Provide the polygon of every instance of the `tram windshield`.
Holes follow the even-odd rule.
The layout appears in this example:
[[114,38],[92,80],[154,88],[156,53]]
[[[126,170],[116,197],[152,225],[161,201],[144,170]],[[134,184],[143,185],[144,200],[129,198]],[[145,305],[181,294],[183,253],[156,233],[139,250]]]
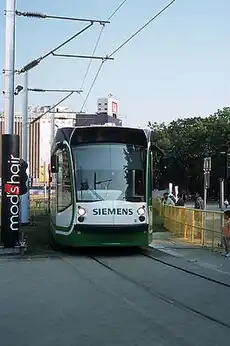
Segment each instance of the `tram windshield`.
[[146,152],[145,148],[131,144],[108,143],[104,144],[99,143],[97,144],[90,144],[73,147],[73,153],[75,168],[77,199],[79,201],[89,202],[107,200],[121,200],[133,202],[145,201],[145,178]]

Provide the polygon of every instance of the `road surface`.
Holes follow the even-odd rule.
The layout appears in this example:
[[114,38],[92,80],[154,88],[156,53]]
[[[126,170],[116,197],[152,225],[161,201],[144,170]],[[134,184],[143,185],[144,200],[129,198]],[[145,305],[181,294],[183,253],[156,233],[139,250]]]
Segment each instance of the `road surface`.
[[[157,262],[140,254],[132,253],[105,254],[101,257],[97,254],[92,256],[71,254],[66,253],[50,258],[12,259],[14,260],[0,259],[1,284],[0,289],[1,306],[0,311],[0,331],[1,345],[6,346],[77,346],[150,346],[188,346],[229,345],[230,335],[230,311],[229,288],[208,281],[182,272]],[[160,258],[167,256],[153,249],[155,255]]]

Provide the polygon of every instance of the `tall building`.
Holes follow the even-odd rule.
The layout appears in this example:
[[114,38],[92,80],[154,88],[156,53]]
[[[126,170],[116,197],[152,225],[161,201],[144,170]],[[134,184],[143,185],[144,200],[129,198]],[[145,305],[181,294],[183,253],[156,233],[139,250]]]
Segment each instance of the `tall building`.
[[76,114],[76,121],[75,126],[82,126],[99,125],[103,125],[108,124],[108,126],[122,126],[122,122],[118,117],[119,111],[119,107],[118,100],[114,98],[110,93],[107,98],[98,98],[97,103],[97,112],[93,114]]
[[[40,120],[33,123],[34,124],[29,124],[28,133],[29,131],[28,149],[28,153],[29,173],[35,183],[44,182],[45,179],[46,181],[48,164],[50,160],[51,136],[51,119],[54,115],[55,119],[55,124],[57,127],[72,126],[74,125],[76,116],[76,112],[73,112],[67,108],[59,107],[44,115]],[[29,106],[28,112],[29,122],[30,122],[47,111],[48,111],[51,106],[39,106],[35,107]],[[14,133],[20,135],[20,155],[21,157],[22,139],[22,117],[20,113],[15,113],[14,129]],[[4,115],[2,112],[0,115],[0,136],[4,131]],[[0,161],[0,175],[1,173],[1,159]],[[0,148],[1,151],[1,145]]]
[[[52,139],[53,130],[55,134],[57,128],[72,126],[74,126],[76,117],[76,112],[72,111],[68,108],[64,107],[58,107],[52,110],[48,113],[50,106],[44,106],[39,108],[37,116],[46,112],[48,112],[46,115],[39,120],[40,128],[40,133],[41,133],[39,141],[39,169],[38,176],[39,182],[44,183],[42,182],[47,181],[48,177],[48,166],[50,162],[50,153],[53,137]],[[55,129],[52,129],[52,124],[53,124],[52,120],[53,116],[55,119]]]
[[[56,128],[78,126],[102,125],[115,126],[122,126],[122,121],[117,118],[118,112],[118,104],[115,113],[115,107],[113,103],[118,103],[115,99],[109,97],[102,99],[98,99],[98,106],[97,113],[92,114],[78,113],[65,107],[58,107],[50,111],[48,110],[52,107],[48,105],[34,107],[30,106],[28,110],[29,122],[35,119],[44,113],[47,112],[42,118],[29,126],[28,154],[29,156],[29,173],[35,183],[42,183],[48,180],[48,166],[50,162],[50,152],[53,132],[56,132]],[[15,114],[14,133],[20,135],[20,156],[21,154],[22,117],[18,112]],[[4,131],[4,115],[3,112],[0,116],[0,136]],[[54,116],[55,118],[55,130],[52,129],[53,122],[51,121]],[[103,107],[99,107],[103,100]],[[109,105],[107,109],[105,103]],[[0,173],[1,171],[1,161],[0,163]]]
[[107,114],[107,115],[116,119],[118,117],[119,107],[118,100],[111,95],[113,94],[109,94],[107,98],[98,98],[97,103],[97,113],[100,114]]
[[[38,176],[39,168],[39,162],[40,148],[39,144],[40,138],[40,124],[41,123],[37,122],[29,126],[29,134],[28,147],[29,161],[29,171],[31,175],[35,177],[35,180]],[[20,155],[21,157],[22,139],[22,119],[21,114],[16,113],[15,115],[14,126],[14,133],[19,135],[20,137]],[[5,132],[4,131],[5,122],[4,119],[4,114],[2,113],[0,117],[0,135]],[[1,173],[1,161],[0,159],[0,175]],[[1,152],[1,144],[0,146],[0,150]],[[0,153],[0,157],[2,157],[1,153]]]

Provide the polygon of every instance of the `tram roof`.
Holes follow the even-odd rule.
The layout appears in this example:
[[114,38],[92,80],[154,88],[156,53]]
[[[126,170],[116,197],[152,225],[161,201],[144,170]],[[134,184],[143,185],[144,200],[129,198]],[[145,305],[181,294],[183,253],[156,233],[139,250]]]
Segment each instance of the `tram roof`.
[[[56,134],[54,141],[57,142],[61,142],[65,139],[71,145],[76,145],[80,144],[84,142],[107,142],[111,140],[113,142],[136,142],[136,137],[138,134],[140,144],[147,145],[148,138],[150,133],[149,129],[134,128],[130,127],[118,126],[109,126],[94,125],[90,126],[86,126],[68,127],[59,128]],[[100,131],[95,131],[97,129]]]

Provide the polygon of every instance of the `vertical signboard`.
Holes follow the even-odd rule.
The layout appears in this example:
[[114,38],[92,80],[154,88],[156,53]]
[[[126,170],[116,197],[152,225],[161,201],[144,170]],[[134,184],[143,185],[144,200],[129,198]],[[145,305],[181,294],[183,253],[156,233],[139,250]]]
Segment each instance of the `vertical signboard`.
[[17,135],[4,134],[2,137],[2,192],[1,215],[1,240],[4,244],[4,248],[11,248],[15,246],[19,241],[19,221],[20,181],[20,169],[19,146],[19,136]]
[[40,166],[39,175],[39,181],[40,183],[44,183],[45,181],[45,167],[44,162],[42,166]]
[[118,111],[118,107],[117,102],[112,101],[112,115],[117,115]]

